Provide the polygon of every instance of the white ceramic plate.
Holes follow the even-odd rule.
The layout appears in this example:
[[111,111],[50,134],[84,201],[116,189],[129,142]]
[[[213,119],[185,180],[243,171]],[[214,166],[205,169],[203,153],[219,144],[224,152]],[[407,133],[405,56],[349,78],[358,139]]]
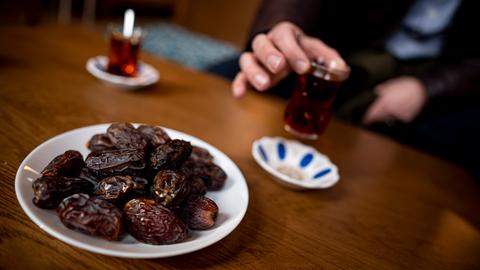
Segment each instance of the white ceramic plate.
[[137,76],[133,77],[128,77],[112,74],[106,71],[108,60],[107,56],[97,56],[92,58],[88,59],[86,66],[87,71],[97,78],[108,84],[113,86],[121,90],[125,90],[127,91],[134,90],[148,86],[153,84],[158,81],[160,76],[158,71],[153,67],[141,61],[138,62],[138,69]]
[[56,215],[55,211],[37,208],[32,202],[33,195],[32,182],[38,177],[38,173],[56,156],[70,149],[79,150],[85,158],[89,151],[86,147],[86,143],[92,135],[105,132],[109,124],[102,124],[77,129],[58,135],[43,143],[33,150],[24,160],[17,171],[15,183],[16,195],[21,206],[30,219],[46,232],[56,238],[73,246],[93,252],[113,256],[132,258],[154,258],[174,256],[191,252],[204,248],[222,239],[235,229],[241,221],[245,214],[248,206],[249,194],[245,179],[240,170],[230,158],[213,146],[197,138],[175,130],[164,128],[171,137],[189,141],[193,144],[207,149],[214,157],[214,162],[224,169],[228,176],[224,187],[219,191],[208,191],[207,196],[213,199],[219,207],[219,214],[215,226],[209,230],[201,231],[190,231],[190,236],[185,242],[169,245],[151,245],[140,243],[128,234],[122,241],[114,241],[110,242],[96,237],[86,235],[69,229],[64,226]]

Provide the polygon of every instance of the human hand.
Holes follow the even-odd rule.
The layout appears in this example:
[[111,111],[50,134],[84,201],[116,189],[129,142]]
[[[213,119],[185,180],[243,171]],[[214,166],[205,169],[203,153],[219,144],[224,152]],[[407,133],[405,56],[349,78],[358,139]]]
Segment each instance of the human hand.
[[245,94],[249,85],[253,86],[257,90],[264,91],[270,88],[286,77],[292,70],[299,74],[307,72],[310,68],[311,60],[325,61],[328,64],[332,64],[338,67],[345,66],[346,64],[336,50],[328,46],[319,39],[305,35],[301,29],[294,24],[289,22],[280,22],[268,34],[259,34],[253,39],[252,44],[253,52],[244,52],[240,57],[239,63],[241,70],[236,76],[232,84],[232,92],[235,97],[240,97]]
[[405,123],[411,122],[421,111],[427,100],[427,94],[424,85],[417,79],[413,77],[404,76],[389,80],[375,87],[375,92],[377,93],[378,97],[367,110],[363,118],[363,124],[368,125],[378,122],[385,122],[393,120],[398,120]]

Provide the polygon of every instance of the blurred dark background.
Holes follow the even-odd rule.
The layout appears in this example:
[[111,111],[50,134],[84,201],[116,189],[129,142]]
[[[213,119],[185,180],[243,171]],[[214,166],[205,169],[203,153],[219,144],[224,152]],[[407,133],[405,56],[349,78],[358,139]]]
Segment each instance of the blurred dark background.
[[[37,25],[47,23],[59,23],[64,24],[81,22],[87,25],[101,26],[110,21],[120,21],[126,8],[133,8],[137,15],[137,22],[142,23],[167,22],[174,23],[194,32],[205,34],[216,39],[229,42],[239,47],[243,47],[245,41],[260,0],[234,0],[228,1],[214,0],[86,0],[21,0],[17,1],[0,1],[0,23]],[[220,23],[228,20],[228,24]]]

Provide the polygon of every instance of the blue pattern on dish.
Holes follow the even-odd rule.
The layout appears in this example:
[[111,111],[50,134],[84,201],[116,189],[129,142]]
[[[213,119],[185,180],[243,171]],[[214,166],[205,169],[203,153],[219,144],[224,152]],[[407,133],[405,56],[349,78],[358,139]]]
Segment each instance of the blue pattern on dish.
[[102,63],[98,61],[98,62],[95,63],[96,68],[103,71],[106,71],[106,67],[105,66],[101,64]]
[[285,158],[286,152],[285,148],[285,144],[283,142],[279,142],[277,146],[277,149],[278,155],[280,159],[280,160],[284,160]]
[[261,156],[265,162],[268,162],[268,157],[263,147],[262,148],[262,144],[261,146],[260,144],[258,149]]
[[303,168],[307,167],[310,164],[313,159],[313,155],[311,153],[307,153],[309,154],[304,155],[300,162],[300,166]]
[[325,169],[315,174],[313,178],[316,179],[318,179],[330,173],[332,171],[330,170],[332,169],[329,168]]

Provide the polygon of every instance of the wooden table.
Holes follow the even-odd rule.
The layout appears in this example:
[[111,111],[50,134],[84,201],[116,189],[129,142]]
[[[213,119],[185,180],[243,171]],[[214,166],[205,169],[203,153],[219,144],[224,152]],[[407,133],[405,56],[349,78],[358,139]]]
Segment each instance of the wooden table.
[[[266,135],[291,137],[283,131],[282,120],[284,101],[268,96],[251,93],[243,100],[235,100],[230,96],[229,83],[209,75],[191,71],[177,65],[148,56],[143,58],[161,71],[161,80],[157,85],[138,92],[122,92],[108,87],[87,73],[84,66],[89,57],[106,53],[106,43],[97,32],[77,27],[42,26],[34,28],[1,26],[0,65],[0,269],[171,269],[175,268],[258,269],[274,268],[307,269],[480,269],[480,192],[473,180],[458,167],[408,148],[374,134],[334,121],[324,136],[312,144],[332,159],[340,169],[341,181],[331,189],[305,192],[293,191],[277,184],[255,162],[249,153],[253,140]],[[78,127],[114,121],[126,121],[159,124],[189,133],[215,145],[235,161],[246,176],[250,194],[250,203],[246,216],[236,230],[218,243],[197,252],[172,258],[145,260],[123,259],[94,254],[68,245],[47,235],[24,214],[15,197],[14,180],[18,166],[28,153],[39,144],[55,135]]]

